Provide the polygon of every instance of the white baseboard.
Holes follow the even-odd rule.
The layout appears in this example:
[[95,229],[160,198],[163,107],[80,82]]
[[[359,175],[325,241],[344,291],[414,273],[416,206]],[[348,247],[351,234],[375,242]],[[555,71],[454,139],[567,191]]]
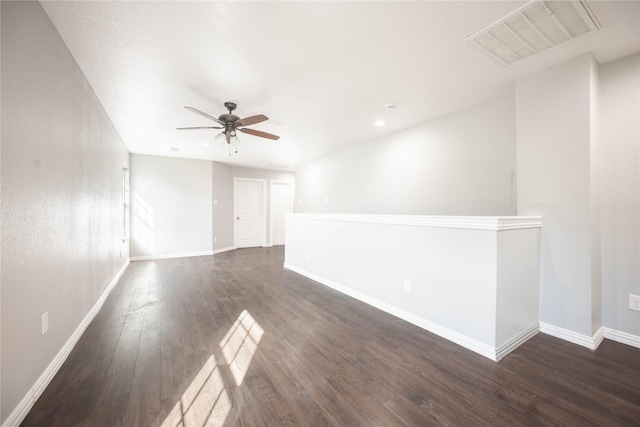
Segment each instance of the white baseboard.
[[198,252],[179,253],[156,255],[149,255],[132,257],[130,258],[132,262],[139,261],[154,260],[165,259],[178,258],[189,257],[204,256],[213,255],[215,251],[200,251]]
[[614,330],[610,328],[603,327],[604,338],[610,339],[617,342],[632,346],[640,349],[640,336],[635,335],[620,331]]
[[556,337],[593,350],[597,348],[604,338],[603,328],[599,328],[593,336],[589,336],[543,322],[540,322],[540,332]]
[[1,427],[17,427],[24,419],[30,410],[49,384],[60,368],[86,329],[98,312],[128,266],[130,262],[128,258],[122,267],[116,274],[94,305],[90,310],[64,345],[20,402],[3,423]]
[[238,249],[234,246],[229,246],[231,247],[227,247],[219,249],[214,250],[213,253],[214,255],[217,254],[233,250]]
[[537,334],[540,330],[539,325],[534,325],[518,335],[499,347],[495,351],[495,361],[498,361],[522,344]]
[[285,262],[284,267],[288,269],[311,279],[317,282],[370,305],[433,333],[490,359],[494,361],[498,361],[512,350],[538,332],[537,325],[511,340],[498,349],[421,317],[352,289]]

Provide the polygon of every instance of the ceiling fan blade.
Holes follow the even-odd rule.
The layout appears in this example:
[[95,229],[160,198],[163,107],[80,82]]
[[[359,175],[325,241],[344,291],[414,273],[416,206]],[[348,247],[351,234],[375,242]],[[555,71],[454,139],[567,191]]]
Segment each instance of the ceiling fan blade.
[[225,132],[226,140],[229,145],[231,141],[231,137],[230,132]]
[[242,128],[244,129],[238,129],[239,131],[256,136],[271,139],[273,140],[277,140],[281,137],[269,133],[257,130],[251,129],[246,129]]
[[180,130],[184,130],[201,129],[224,129],[224,127],[214,126],[206,126],[204,127],[180,127],[175,129]]
[[214,117],[208,114],[196,109],[192,107],[185,106],[184,108],[185,108],[200,115],[216,122],[222,125],[225,125],[225,123]]
[[236,127],[241,126],[247,126],[262,122],[268,120],[268,119],[269,118],[264,115],[260,114],[261,115],[257,115],[244,118],[238,120],[234,123]]

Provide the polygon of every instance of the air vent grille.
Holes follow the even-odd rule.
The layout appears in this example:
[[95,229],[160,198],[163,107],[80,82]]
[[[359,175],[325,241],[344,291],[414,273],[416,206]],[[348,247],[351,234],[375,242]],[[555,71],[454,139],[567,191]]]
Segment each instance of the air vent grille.
[[505,66],[521,61],[588,33],[599,29],[600,25],[585,1],[565,1],[561,0],[551,1],[535,0],[504,18],[465,39],[473,43],[487,54]]

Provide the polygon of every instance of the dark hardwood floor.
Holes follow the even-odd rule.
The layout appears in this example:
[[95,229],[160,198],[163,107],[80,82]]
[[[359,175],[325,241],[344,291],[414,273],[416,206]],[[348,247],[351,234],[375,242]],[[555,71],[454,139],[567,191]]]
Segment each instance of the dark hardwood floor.
[[333,426],[640,426],[640,349],[605,340],[594,352],[541,333],[497,363],[396,318],[289,271],[283,269],[283,247],[239,250],[211,256],[132,263],[69,357],[22,424],[26,426]]

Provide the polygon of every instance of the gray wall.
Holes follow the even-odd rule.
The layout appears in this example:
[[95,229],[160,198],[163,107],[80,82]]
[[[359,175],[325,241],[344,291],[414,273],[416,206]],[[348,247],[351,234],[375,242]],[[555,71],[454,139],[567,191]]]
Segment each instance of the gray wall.
[[232,169],[230,166],[217,162],[213,162],[213,198],[214,202],[213,211],[213,229],[214,241],[213,245],[214,251],[227,249],[234,246],[234,218],[233,182]]
[[[212,252],[212,162],[203,160],[183,159],[147,155],[131,154],[131,257],[185,255]],[[147,215],[152,212],[153,220],[149,222]]]
[[596,63],[590,55],[584,55],[570,61],[518,80],[516,84],[518,175],[518,213],[522,215],[540,215],[544,216],[541,249],[540,321],[589,336],[599,327],[599,319],[592,320],[592,287],[598,285],[599,276],[592,274],[592,253],[597,250],[594,240],[598,236],[591,228],[596,220],[591,211],[592,200],[600,190],[591,181],[591,159],[598,154],[592,147],[591,128],[594,124],[591,119],[592,92],[591,81]]
[[600,70],[601,157],[602,221],[602,282],[603,304],[603,325],[612,329],[640,336],[640,312],[628,310],[628,294],[640,295],[640,86],[640,53],[632,56],[602,66]]
[[[1,190],[2,254],[1,275],[2,291],[1,314],[1,410],[3,423],[68,340],[128,258],[128,244],[122,241],[123,227],[122,166],[128,159],[128,153],[88,83],[38,2],[1,2],[1,112],[2,127]],[[41,314],[49,312],[49,332],[41,336]]]
[[449,215],[511,215],[516,213],[515,184],[515,117],[514,96],[510,95],[482,105],[379,138],[300,165],[296,169],[296,199],[294,211],[301,212]]

